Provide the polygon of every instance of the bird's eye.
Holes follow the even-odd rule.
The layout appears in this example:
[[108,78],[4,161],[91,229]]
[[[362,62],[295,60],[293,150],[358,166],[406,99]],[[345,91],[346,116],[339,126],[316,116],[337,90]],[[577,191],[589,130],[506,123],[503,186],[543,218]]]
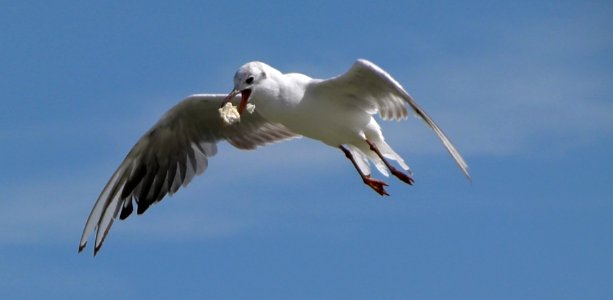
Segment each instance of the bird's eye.
[[255,77],[251,76],[247,78],[245,82],[248,84],[252,84],[254,80],[254,78]]

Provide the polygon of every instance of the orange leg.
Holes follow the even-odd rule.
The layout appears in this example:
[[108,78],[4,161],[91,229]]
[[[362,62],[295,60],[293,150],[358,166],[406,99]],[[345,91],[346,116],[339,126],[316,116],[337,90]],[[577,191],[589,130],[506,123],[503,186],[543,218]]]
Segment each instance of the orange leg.
[[370,147],[370,149],[378,155],[392,174],[402,181],[410,185],[414,184],[414,180],[407,174],[401,171],[400,171],[390,164],[383,156],[378,148],[373,143],[368,140],[365,140],[366,142]]
[[383,196],[389,196],[389,194],[385,191],[384,186],[388,185],[384,182],[373,178],[368,175],[366,175],[361,171],[359,167],[355,161],[353,156],[349,150],[342,145],[338,147],[343,151],[345,155],[352,163],[361,177],[364,183],[370,187],[379,194]]

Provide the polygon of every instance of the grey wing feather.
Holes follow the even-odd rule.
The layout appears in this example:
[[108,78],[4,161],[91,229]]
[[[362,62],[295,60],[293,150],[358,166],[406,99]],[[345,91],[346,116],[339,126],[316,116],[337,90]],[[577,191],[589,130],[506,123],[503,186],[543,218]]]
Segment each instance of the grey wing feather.
[[225,95],[192,95],[171,109],[136,143],[102,190],[87,220],[80,242],[79,252],[85,248],[89,234],[96,231],[94,250],[94,255],[99,250],[114,221],[119,214],[120,219],[126,219],[133,211],[133,205],[137,204],[137,213],[142,214],[149,206],[178,191],[181,186],[187,186],[194,176],[203,173],[208,165],[208,159],[217,153],[217,142],[224,139],[234,146],[241,149],[253,149],[265,144],[292,138],[298,136],[281,125],[268,122],[257,113],[257,109],[253,114],[246,113],[242,115],[240,122],[230,125],[224,124],[219,115],[218,109]]
[[337,95],[336,99],[339,101],[344,101],[349,105],[355,105],[372,114],[379,113],[384,120],[395,120],[406,119],[407,115],[406,104],[408,104],[417,115],[433,130],[457,164],[465,176],[470,180],[467,164],[459,152],[446,135],[428,114],[424,111],[404,88],[393,78],[385,71],[373,63],[359,58],[346,73],[330,79],[322,81],[316,84],[318,89],[325,89],[329,92],[334,93],[340,93],[332,91],[341,91],[342,95]]

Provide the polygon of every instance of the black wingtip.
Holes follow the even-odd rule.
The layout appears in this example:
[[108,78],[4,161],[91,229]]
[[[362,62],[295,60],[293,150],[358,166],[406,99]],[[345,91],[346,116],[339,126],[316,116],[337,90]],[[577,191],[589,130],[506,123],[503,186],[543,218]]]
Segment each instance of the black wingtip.
[[78,249],[78,253],[81,253],[85,247],[86,247],[87,243],[82,243],[84,244],[80,244]]
[[123,220],[130,216],[133,210],[133,208],[132,199],[126,199],[126,205],[123,206],[120,213],[120,220]]
[[137,206],[137,214],[140,215],[142,214],[150,207],[151,203],[152,202],[148,202],[142,201],[143,202],[139,202]]

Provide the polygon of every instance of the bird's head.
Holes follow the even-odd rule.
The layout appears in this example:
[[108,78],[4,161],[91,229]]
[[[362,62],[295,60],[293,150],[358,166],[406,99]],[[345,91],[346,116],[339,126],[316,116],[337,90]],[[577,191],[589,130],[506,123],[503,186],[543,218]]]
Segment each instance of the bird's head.
[[224,104],[231,100],[235,96],[240,93],[241,95],[241,101],[238,107],[238,112],[242,114],[254,90],[258,89],[265,81],[268,75],[267,71],[273,68],[261,62],[249,62],[239,68],[234,77],[234,88],[228,95]]

